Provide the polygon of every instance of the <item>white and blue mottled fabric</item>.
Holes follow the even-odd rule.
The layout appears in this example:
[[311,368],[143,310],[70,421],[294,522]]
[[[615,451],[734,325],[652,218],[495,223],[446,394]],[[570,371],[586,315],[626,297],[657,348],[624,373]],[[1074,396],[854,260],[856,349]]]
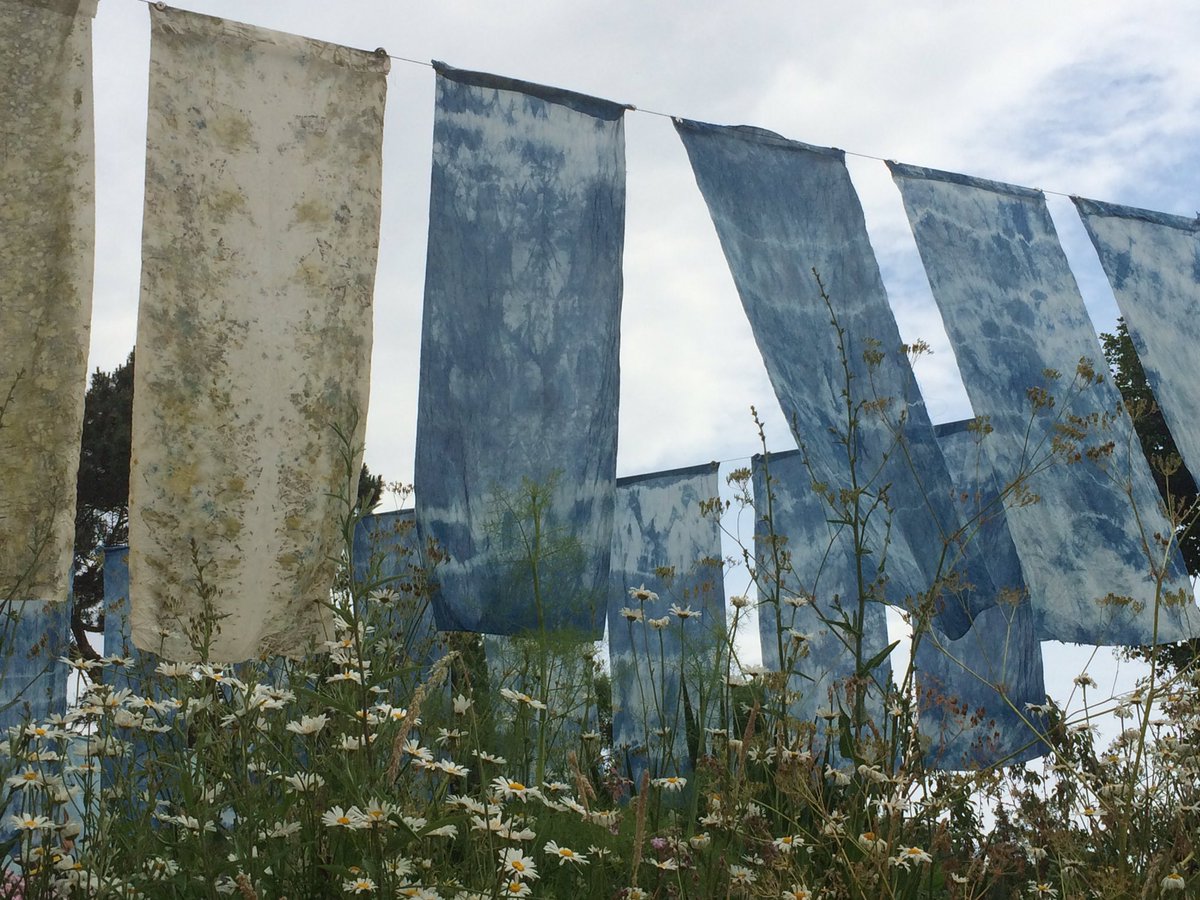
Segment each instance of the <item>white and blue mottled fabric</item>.
[[[870,555],[856,555],[851,530],[831,522],[830,510],[812,490],[812,478],[799,450],[753,457],[752,464],[755,519],[759,630],[764,666],[777,672],[789,661],[792,716],[801,721],[814,721],[823,710],[851,712],[854,702],[846,693],[845,682],[856,675],[857,663],[850,633],[830,622],[858,626],[861,614],[862,641],[861,658],[865,664],[889,645],[885,604],[860,592],[860,573],[867,590],[875,577],[876,559]],[[891,683],[890,660],[886,656],[874,670],[861,673],[870,677],[866,704],[873,717],[881,715]]]
[[[1009,504],[1007,520],[1034,606],[1036,631],[1041,638],[1104,645],[1129,645],[1178,640],[1200,633],[1200,621],[1178,551],[1167,556],[1167,591],[1186,590],[1186,602],[1161,609],[1156,630],[1155,586],[1150,559],[1161,564],[1164,551],[1153,545],[1153,534],[1170,532],[1148,467],[1127,415],[1119,411],[1120,397],[1110,379],[1075,391],[1071,384],[1082,358],[1105,373],[1101,349],[1040,191],[952,174],[890,163],[976,416],[986,418],[995,431],[982,443],[998,483],[1006,486],[1048,455],[1059,424],[1073,425],[1067,416],[1107,418],[1108,427],[1090,433],[1079,450],[1113,441],[1113,454],[1098,464],[1085,456],[1073,465],[1058,461],[1029,478],[1027,488],[1041,498],[1037,503]],[[1055,395],[1055,406],[1032,411],[1029,390],[1041,388]]]
[[[800,446],[806,447],[817,478],[837,490],[854,483],[876,493],[885,489],[894,512],[889,537],[884,514],[872,516],[869,538],[877,554],[890,539],[888,601],[903,606],[955,569],[976,589],[937,597],[937,622],[954,637],[965,632],[973,615],[996,602],[983,565],[963,553],[957,541],[957,508],[949,502],[950,481],[899,334],[866,230],[862,210],[840,151],[800,144],[759,129],[676,121],[779,402]],[[850,373],[849,392],[858,422],[853,445],[854,473],[842,438],[848,431],[847,384],[842,355]],[[831,312],[820,295],[814,270],[823,283],[842,333],[831,324]],[[863,355],[879,353],[878,365],[869,364]]]
[[92,64],[92,22],[97,0],[0,0],[0,600],[65,602],[69,592],[75,530],[76,485],[86,393],[94,261],[94,146]]
[[[274,653],[300,657],[329,632],[328,600],[341,541],[337,517],[360,464],[354,458],[365,433],[372,338],[372,310],[381,199],[383,120],[389,62],[386,56],[152,4],[150,81],[142,267],[133,409],[129,520],[133,639],[138,646],[176,660],[196,657],[184,624],[198,619],[210,600],[223,625],[206,652],[211,661],[238,662]],[[205,599],[197,589],[197,564],[212,594]]]
[[1180,454],[1191,473],[1200,472],[1200,286],[1200,220],[1077,198],[1075,204],[1097,252],[1152,390]]
[[414,509],[366,515],[356,524],[353,539],[353,575],[358,584],[369,593],[391,589],[396,596],[387,602],[383,616],[370,622],[377,628],[385,627],[399,656],[398,663],[402,665],[417,663],[423,666],[433,662],[440,654],[440,643],[431,607],[426,597],[414,590],[424,578],[427,564],[417,535]]
[[969,420],[935,427],[973,542],[977,544],[1002,595],[1000,604],[977,615],[970,630],[958,640],[950,640],[935,629],[917,639],[915,659],[920,731],[930,742],[926,757],[929,766],[960,770],[1021,763],[1045,754],[1047,748],[1039,736],[1046,723],[1028,709],[1026,704],[1043,704],[1046,695],[1040,642],[1034,629],[1033,614],[1016,550],[1008,531],[1004,508],[979,436]]
[[[654,777],[683,774],[694,766],[693,752],[704,738],[704,729],[719,721],[714,703],[724,683],[725,601],[719,515],[702,515],[701,503],[719,496],[717,463],[618,479],[613,533],[612,576],[608,609],[609,648],[612,676],[614,752],[623,771],[636,784],[647,767]],[[628,592],[643,587],[659,596],[641,603]],[[680,618],[670,612],[672,606],[697,612],[699,617]],[[666,628],[649,626],[648,620],[666,617]],[[633,622],[621,612],[640,613],[641,619]],[[694,744],[689,748],[689,730]]]
[[15,601],[4,604],[0,617],[0,647],[4,648],[0,660],[0,739],[7,728],[31,721],[42,722],[52,714],[62,715],[66,709],[67,665],[58,659],[69,655],[71,604],[69,600],[48,602],[37,600]]
[[450,559],[439,567],[435,612],[440,628],[507,635],[541,628],[578,630],[597,640],[603,632],[615,480],[625,189],[623,106],[594,98],[438,64],[415,474],[417,517],[422,537],[435,539]]

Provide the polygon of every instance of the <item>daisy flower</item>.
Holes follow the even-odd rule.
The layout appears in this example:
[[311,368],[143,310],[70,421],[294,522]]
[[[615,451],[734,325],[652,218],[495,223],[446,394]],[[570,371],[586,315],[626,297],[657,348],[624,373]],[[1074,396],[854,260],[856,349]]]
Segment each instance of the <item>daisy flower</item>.
[[531,796],[538,796],[539,792],[534,788],[528,787],[524,783],[498,776],[490,784],[495,793],[506,799],[515,797],[524,800]]
[[649,602],[657,601],[659,597],[656,593],[646,588],[644,582],[640,587],[628,589],[628,594],[631,599],[643,604]]
[[1176,892],[1183,891],[1185,887],[1185,879],[1177,872],[1173,871],[1161,880],[1160,886],[1163,892]]
[[808,888],[800,884],[793,884],[789,889],[785,890],[781,893],[781,900],[813,900],[814,895]]
[[525,704],[535,709],[544,710],[548,707],[540,701],[533,698],[530,695],[507,688],[502,688],[500,692],[502,697],[512,702]]
[[690,605],[682,608],[676,604],[672,604],[668,612],[682,620],[693,618],[697,618],[701,616],[701,612],[692,609]]
[[786,835],[781,837],[774,839],[772,843],[777,851],[784,854],[790,853],[794,848],[804,846],[804,842],[802,836],[798,835]]
[[894,865],[902,866],[906,869],[910,869],[913,863],[924,864],[932,861],[930,854],[921,848],[913,846],[901,849],[900,853],[890,859],[889,862]]
[[651,783],[655,786],[666,791],[680,791],[687,785],[687,779],[677,776],[669,776],[653,779]]
[[368,827],[369,823],[366,817],[355,805],[344,811],[341,806],[334,806],[322,814],[321,820],[323,824],[329,827],[340,827],[350,829],[356,829]]
[[533,859],[525,856],[522,850],[515,848],[507,848],[497,852],[500,859],[500,871],[509,875],[512,879],[521,881],[528,880],[536,880],[540,877],[536,869],[536,865]]
[[544,850],[547,854],[558,858],[560,867],[567,862],[571,862],[577,865],[586,865],[589,861],[585,855],[577,852],[567,847],[558,845],[555,841],[549,841],[544,846]]
[[750,868],[743,866],[734,864],[729,866],[729,874],[731,884],[739,886],[750,886],[757,880],[757,876]]
[[289,731],[299,735],[309,735],[316,734],[324,728],[328,721],[328,717],[324,713],[316,716],[302,716],[300,720],[288,722],[285,727]]
[[374,881],[368,877],[361,876],[343,882],[343,891],[347,893],[359,894],[372,893],[376,890],[376,885]]

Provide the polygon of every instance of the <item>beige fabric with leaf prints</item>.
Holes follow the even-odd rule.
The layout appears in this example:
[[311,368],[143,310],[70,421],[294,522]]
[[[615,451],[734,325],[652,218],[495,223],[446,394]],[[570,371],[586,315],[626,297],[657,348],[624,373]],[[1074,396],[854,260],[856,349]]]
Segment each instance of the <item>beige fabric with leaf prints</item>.
[[379,228],[382,130],[387,57],[171,9],[151,9],[152,41],[142,281],[135,376],[130,521],[130,587],[134,644],[173,659],[195,659],[213,616],[219,627],[208,650],[212,660],[237,661],[265,654],[300,655],[324,635],[326,617],[319,604],[329,596],[346,496],[354,497],[367,406],[373,288]]
[[0,604],[15,599],[66,600],[74,539],[75,494],[86,385],[92,286],[94,222],[94,147],[92,117],[91,27],[97,0],[0,0]]

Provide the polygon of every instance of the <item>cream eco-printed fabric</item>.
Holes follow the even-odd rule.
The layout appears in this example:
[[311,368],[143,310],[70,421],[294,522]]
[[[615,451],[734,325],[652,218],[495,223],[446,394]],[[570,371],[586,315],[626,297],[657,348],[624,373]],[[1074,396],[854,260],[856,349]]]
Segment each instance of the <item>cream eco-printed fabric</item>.
[[173,659],[194,658],[216,616],[209,656],[231,662],[272,653],[301,655],[323,631],[339,536],[340,499],[354,490],[360,450],[347,462],[342,452],[361,447],[368,393],[372,305],[380,210],[382,124],[389,59],[375,54],[171,9],[151,8],[152,38],[141,300],[138,325],[130,511],[130,584],[134,644]]
[[0,0],[0,601],[31,599],[66,601],[74,535],[75,491],[83,416],[91,305],[94,223],[94,146],[92,121],[91,26],[97,0]]

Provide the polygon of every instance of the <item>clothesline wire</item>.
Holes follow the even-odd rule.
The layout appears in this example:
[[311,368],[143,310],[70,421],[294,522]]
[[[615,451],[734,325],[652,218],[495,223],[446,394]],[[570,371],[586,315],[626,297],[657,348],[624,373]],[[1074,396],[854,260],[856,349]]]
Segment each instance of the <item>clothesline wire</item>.
[[[383,48],[378,48],[375,52],[395,61],[432,69],[435,68],[431,62],[401,56],[389,53]],[[645,108],[632,104],[625,104],[628,110],[678,121],[683,117]],[[894,160],[879,156],[835,147],[848,156],[887,163]],[[1053,195],[1072,199],[1079,195],[1041,188],[1037,188],[1041,193]],[[161,0],[138,0],[146,4],[154,6],[161,11],[171,8]]]

